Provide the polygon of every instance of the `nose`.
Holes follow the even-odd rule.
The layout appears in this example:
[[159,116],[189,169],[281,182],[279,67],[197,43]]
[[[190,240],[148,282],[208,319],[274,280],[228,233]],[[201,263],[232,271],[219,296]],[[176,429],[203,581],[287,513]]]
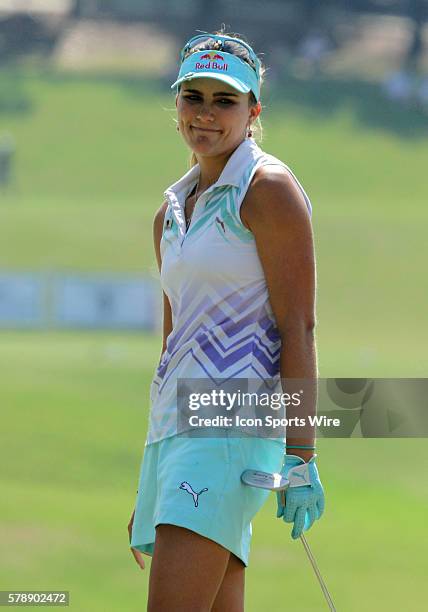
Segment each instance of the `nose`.
[[206,103],[201,107],[197,115],[197,119],[205,121],[212,122],[214,119],[214,115],[210,105]]

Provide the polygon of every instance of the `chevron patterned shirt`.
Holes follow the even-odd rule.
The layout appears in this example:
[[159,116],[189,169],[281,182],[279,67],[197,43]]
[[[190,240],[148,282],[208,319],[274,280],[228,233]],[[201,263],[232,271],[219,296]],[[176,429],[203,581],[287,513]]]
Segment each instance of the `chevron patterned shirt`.
[[247,138],[238,146],[229,159],[218,180],[198,198],[187,233],[184,210],[185,200],[197,183],[199,175],[199,165],[195,165],[178,181],[166,190],[165,195],[168,205],[165,215],[161,244],[161,284],[171,304],[173,328],[166,341],[166,348],[155,372],[150,391],[151,407],[146,445],[177,434],[177,380],[187,378],[203,378],[215,381],[235,378],[280,380],[279,366],[281,342],[269,299],[265,276],[257,253],[254,235],[243,224],[240,217],[240,207],[257,168],[266,165],[279,165],[288,169],[303,193],[310,214],[311,205],[308,197],[291,170],[280,160],[262,151],[252,138]]

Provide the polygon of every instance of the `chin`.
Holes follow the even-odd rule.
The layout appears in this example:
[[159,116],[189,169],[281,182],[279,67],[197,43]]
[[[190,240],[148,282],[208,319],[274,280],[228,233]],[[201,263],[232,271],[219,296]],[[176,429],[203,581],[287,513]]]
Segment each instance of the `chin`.
[[224,146],[217,143],[204,142],[204,143],[197,142],[189,143],[193,151],[197,154],[206,155],[213,154],[217,154],[221,152],[224,148]]
[[189,139],[188,144],[192,149],[195,153],[206,154],[212,153],[213,154],[220,154],[225,153],[238,146],[239,142],[233,139],[220,137],[221,138],[209,139]]

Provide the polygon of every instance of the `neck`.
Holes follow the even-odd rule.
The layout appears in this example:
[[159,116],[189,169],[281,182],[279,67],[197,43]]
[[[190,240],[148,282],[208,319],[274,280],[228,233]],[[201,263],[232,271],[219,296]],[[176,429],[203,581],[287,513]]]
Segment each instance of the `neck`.
[[227,162],[237,147],[222,155],[206,157],[195,154],[197,160],[199,165],[200,171],[198,189],[199,193],[207,189],[218,180]]

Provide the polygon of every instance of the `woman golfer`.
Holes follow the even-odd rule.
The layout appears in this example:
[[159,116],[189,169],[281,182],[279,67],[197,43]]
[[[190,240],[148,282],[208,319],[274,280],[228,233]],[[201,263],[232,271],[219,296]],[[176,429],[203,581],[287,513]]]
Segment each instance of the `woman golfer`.
[[225,380],[298,378],[315,380],[317,373],[314,333],[315,271],[310,202],[299,182],[283,162],[262,151],[252,137],[252,129],[261,112],[260,91],[263,68],[252,48],[241,39],[223,34],[201,34],[188,41],[182,51],[178,78],[171,87],[176,89],[177,129],[193,154],[191,170],[165,191],[165,200],[154,219],[154,241],[164,295],[163,353],[151,386],[151,413],[135,508],[128,526],[131,548],[138,565],[145,567],[141,553],[152,555],[149,585],[148,611],[197,611],[236,612],[244,610],[244,571],[248,563],[251,533],[251,520],[269,496],[266,490],[244,486],[239,476],[248,468],[287,474],[302,465],[302,483],[278,497],[278,516],[293,524],[292,538],[296,538],[322,514],[324,497],[315,462],[313,437],[297,438],[277,439],[235,434],[225,426],[212,437],[186,437],[177,430],[177,381],[185,379]]

